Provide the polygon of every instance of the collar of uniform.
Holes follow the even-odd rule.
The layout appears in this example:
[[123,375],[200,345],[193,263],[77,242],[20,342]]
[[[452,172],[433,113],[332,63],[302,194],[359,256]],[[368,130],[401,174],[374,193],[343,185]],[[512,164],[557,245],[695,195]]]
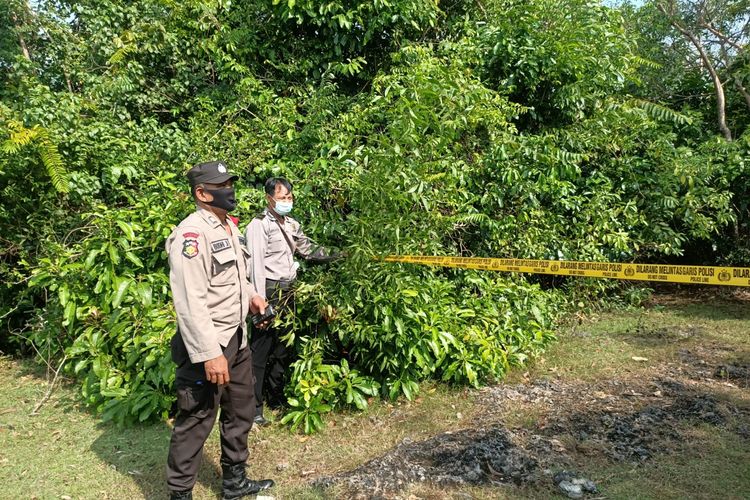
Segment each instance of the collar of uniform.
[[202,207],[198,207],[197,212],[207,223],[214,227],[221,227],[222,225],[220,221],[213,213],[206,209]]
[[287,221],[293,219],[288,215],[284,216],[280,219],[276,219],[278,218],[266,207],[263,211],[262,215],[263,215],[264,218],[267,218],[272,221],[275,220],[279,220],[280,224],[285,224]]
[[276,218],[273,213],[272,213],[268,207],[266,207],[265,209],[264,207],[262,214],[261,213],[261,218],[263,218],[267,219],[271,221],[275,220]]

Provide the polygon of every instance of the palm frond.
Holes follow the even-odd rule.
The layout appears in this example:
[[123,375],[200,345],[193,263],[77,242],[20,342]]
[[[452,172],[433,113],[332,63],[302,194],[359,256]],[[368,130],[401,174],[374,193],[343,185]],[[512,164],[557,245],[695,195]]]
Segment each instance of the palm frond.
[[39,135],[38,148],[42,161],[56,191],[60,193],[69,193],[69,186],[68,177],[69,173],[64,163],[57,147],[50,138],[46,130],[42,130]]
[[7,125],[10,133],[9,138],[4,141],[1,148],[4,153],[11,154],[16,154],[24,147],[33,142],[39,135],[39,127],[37,126],[30,129],[25,127],[20,121],[14,120],[10,120]]
[[38,125],[28,129],[19,120],[11,120],[7,123],[10,134],[0,147],[1,151],[7,154],[18,154],[24,147],[35,146],[55,190],[60,193],[69,193],[69,188],[68,178],[69,174],[56,145],[51,139],[47,130]]
[[675,124],[682,125],[688,125],[692,123],[692,119],[688,116],[662,105],[641,99],[633,98],[630,102],[636,107],[642,109],[647,112],[649,116],[658,120],[665,121],[669,121]]

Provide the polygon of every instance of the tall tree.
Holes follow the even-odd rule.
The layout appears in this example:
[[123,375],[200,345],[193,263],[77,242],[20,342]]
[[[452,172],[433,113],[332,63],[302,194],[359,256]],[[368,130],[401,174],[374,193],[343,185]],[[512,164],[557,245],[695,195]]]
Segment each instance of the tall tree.
[[687,63],[695,66],[708,73],[715,93],[715,106],[716,120],[719,129],[726,140],[732,140],[732,132],[727,122],[727,100],[725,87],[728,81],[742,96],[750,108],[750,95],[746,89],[747,63],[746,45],[750,34],[750,3],[746,0],[656,0],[653,4],[675,31],[676,35],[688,41],[693,50],[693,57],[688,59]]

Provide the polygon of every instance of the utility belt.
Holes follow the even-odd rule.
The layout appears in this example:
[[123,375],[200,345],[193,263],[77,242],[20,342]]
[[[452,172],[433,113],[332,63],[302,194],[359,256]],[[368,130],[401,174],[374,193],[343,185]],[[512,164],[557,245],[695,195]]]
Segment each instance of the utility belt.
[[280,287],[285,288],[289,288],[293,286],[296,281],[296,278],[288,280],[280,280],[266,279],[266,289]]
[[291,305],[293,301],[294,287],[297,279],[287,280],[278,280],[266,279],[265,289],[267,301],[276,309],[280,310]]

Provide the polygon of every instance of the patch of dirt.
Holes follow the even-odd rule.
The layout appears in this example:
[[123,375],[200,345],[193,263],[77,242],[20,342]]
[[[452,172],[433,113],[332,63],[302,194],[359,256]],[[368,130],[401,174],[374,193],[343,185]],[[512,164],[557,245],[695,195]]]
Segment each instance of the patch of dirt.
[[750,364],[746,353],[739,356],[731,350],[716,346],[697,346],[690,349],[679,349],[677,353],[680,361],[679,365],[669,367],[668,371],[671,376],[678,377],[684,376],[694,381],[701,381],[705,382],[718,381],[744,388],[750,388]]
[[687,325],[682,328],[668,328],[664,327],[650,328],[639,326],[633,331],[625,330],[629,337],[629,339],[636,340],[646,344],[661,345],[667,342],[678,342],[688,340],[703,333],[703,328],[691,325]]
[[713,373],[713,376],[719,379],[726,380],[734,383],[741,387],[746,388],[750,387],[750,365],[746,364],[724,364],[716,368]]
[[[317,486],[325,487],[338,483],[350,498],[397,498],[410,483],[428,482],[439,485],[538,484],[555,489],[552,477],[556,471],[586,463],[586,457],[600,457],[617,462],[644,463],[656,455],[677,452],[685,441],[683,433],[692,426],[707,425],[730,430],[741,439],[750,440],[750,394],[742,388],[748,388],[748,364],[716,364],[712,355],[707,362],[698,351],[679,350],[679,363],[669,363],[654,368],[649,377],[605,380],[596,383],[566,382],[559,380],[542,380],[510,386],[501,385],[483,389],[477,397],[480,410],[471,428],[441,434],[424,441],[405,440],[389,452],[352,470],[316,480]],[[741,391],[740,399],[723,397],[723,390]]]
[[335,483],[344,483],[353,498],[384,498],[405,488],[408,484],[426,481],[442,485],[454,485],[514,482],[518,484],[535,480],[539,465],[537,460],[528,452],[515,444],[511,433],[499,426],[486,428],[468,429],[439,435],[425,441],[416,442],[406,439],[390,452],[351,471],[335,476],[318,479],[315,485],[325,487]]
[[662,306],[669,306],[689,304],[730,303],[747,304],[750,300],[750,290],[740,287],[723,287],[709,286],[664,284],[654,283],[653,287],[655,292],[647,302],[647,306],[661,305]]
[[[728,416],[738,411],[734,405],[724,402],[720,403],[711,395],[692,392],[677,382],[655,380],[650,386],[634,389],[631,383],[625,391],[622,384],[613,385],[612,389],[621,389],[620,394],[611,394],[601,391],[594,391],[599,400],[585,403],[586,410],[570,408],[564,401],[556,401],[557,408],[548,417],[553,423],[539,430],[541,435],[549,437],[568,436],[573,445],[571,450],[583,455],[605,455],[612,460],[638,462],[646,460],[659,453],[670,453],[680,442],[679,425],[685,423],[705,423],[721,427],[726,421]],[[566,387],[567,390],[580,391],[580,387]]]

